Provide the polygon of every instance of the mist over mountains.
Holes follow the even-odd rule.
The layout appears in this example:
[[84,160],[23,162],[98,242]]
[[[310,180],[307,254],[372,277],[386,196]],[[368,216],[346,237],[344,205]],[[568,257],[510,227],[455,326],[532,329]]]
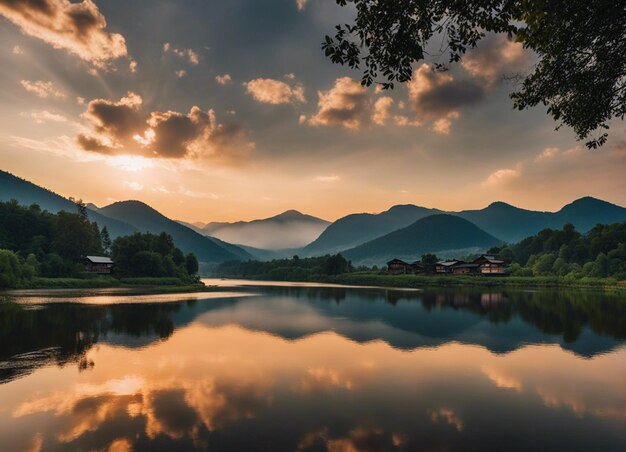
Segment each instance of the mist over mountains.
[[191,225],[199,232],[205,235],[215,237],[228,242],[261,249],[280,250],[280,249],[301,248],[316,239],[331,223],[322,219],[293,210],[289,210],[278,215],[268,218],[255,220],[247,222],[243,221],[230,223],[224,222],[211,222],[201,226],[197,224]]

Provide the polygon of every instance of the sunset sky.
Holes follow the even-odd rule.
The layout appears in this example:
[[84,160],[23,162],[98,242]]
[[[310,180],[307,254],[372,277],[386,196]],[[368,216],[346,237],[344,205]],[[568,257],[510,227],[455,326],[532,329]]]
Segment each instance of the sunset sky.
[[57,192],[101,205],[124,199],[140,199],[170,217],[188,221],[226,221],[264,218],[292,208],[330,220],[352,212],[385,210],[393,205],[410,203],[450,210],[481,208],[498,199],[528,209],[555,210],[578,197],[588,195],[626,206],[626,128],[622,121],[613,122],[608,143],[600,150],[588,151],[567,127],[555,132],[555,123],[539,108],[522,112],[514,111],[508,94],[515,89],[514,82],[503,82],[503,76],[527,72],[535,57],[503,37],[489,36],[460,65],[445,73],[433,73],[428,66],[416,66],[412,82],[388,92],[359,86],[360,72],[332,64],[321,52],[321,42],[337,23],[348,21],[353,11],[338,7],[333,0],[86,0],[79,4],[66,0],[0,0],[0,168]]

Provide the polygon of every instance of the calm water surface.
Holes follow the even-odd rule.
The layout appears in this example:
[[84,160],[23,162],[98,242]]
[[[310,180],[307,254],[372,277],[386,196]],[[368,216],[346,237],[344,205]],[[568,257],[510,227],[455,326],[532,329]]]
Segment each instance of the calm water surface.
[[238,450],[299,451],[458,450],[626,450],[626,297],[589,291],[449,290],[402,291],[385,289],[325,287],[208,280],[215,292],[203,294],[144,296],[98,291],[0,296],[0,450]]

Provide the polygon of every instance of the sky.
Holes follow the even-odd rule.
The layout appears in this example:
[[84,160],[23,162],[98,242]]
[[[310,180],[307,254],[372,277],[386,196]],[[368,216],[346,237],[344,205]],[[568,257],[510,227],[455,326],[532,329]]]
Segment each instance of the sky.
[[380,212],[396,204],[413,204],[449,210],[476,209],[498,200],[533,210],[555,210],[579,197],[592,196],[626,206],[626,128],[623,121],[612,122],[609,142],[600,150],[587,150],[567,127],[559,129],[542,107],[521,112],[513,110],[509,95],[516,87],[506,76],[529,73],[536,57],[505,37],[490,35],[448,72],[433,72],[427,62],[415,66],[412,81],[391,91],[360,87],[360,72],[333,64],[322,55],[321,42],[337,23],[349,21],[354,11],[339,6],[332,0],[84,0],[0,0],[0,168],[68,197],[73,196],[101,206],[129,198],[144,201],[169,217],[192,222],[251,220],[294,209],[330,220],[355,212]]

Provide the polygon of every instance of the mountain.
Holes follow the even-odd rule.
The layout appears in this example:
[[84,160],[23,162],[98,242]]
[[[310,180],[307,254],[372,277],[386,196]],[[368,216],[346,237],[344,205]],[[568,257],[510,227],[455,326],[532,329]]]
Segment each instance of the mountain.
[[533,211],[519,208],[503,202],[494,202],[485,208],[478,210],[469,210],[452,213],[469,221],[485,231],[498,237],[507,242],[516,242],[526,237],[534,234],[547,227],[554,227],[554,222],[551,216],[555,214],[549,212]]
[[100,212],[107,216],[130,224],[140,231],[156,233],[166,232],[172,236],[176,245],[184,252],[193,252],[201,263],[212,264],[228,260],[251,259],[251,255],[242,249],[233,245],[224,243],[209,237],[204,236],[177,222],[168,218],[149,206],[139,201],[122,201],[100,208]]
[[548,212],[534,211],[518,208],[502,202],[495,202],[480,210],[470,210],[452,213],[473,223],[491,234],[511,243],[517,242],[546,228],[561,229],[566,223],[572,223],[579,232],[586,232],[597,224],[607,224],[624,221],[626,217],[626,208],[621,207],[592,197],[585,197],[574,201],[556,212]]
[[346,258],[352,260],[354,264],[381,265],[395,257],[407,260],[417,260],[425,253],[440,253],[444,251],[455,251],[459,254],[482,251],[501,243],[501,241],[465,219],[449,214],[436,214],[421,219],[404,228],[397,230],[342,253]]
[[568,204],[554,214],[556,224],[553,226],[559,228],[568,223],[574,224],[579,231],[586,232],[598,224],[609,224],[619,222],[626,220],[626,208],[601,200],[591,197],[583,197]]
[[[76,207],[73,202],[53,192],[4,171],[0,170],[0,201],[7,201],[14,199],[23,205],[30,205],[34,203],[38,204],[42,209],[54,213],[64,210],[70,212],[76,212]],[[106,226],[112,238],[122,235],[127,235],[136,232],[136,228],[131,225],[115,219],[104,216],[98,211],[94,209],[90,209],[88,204],[88,216],[91,221],[97,222],[100,228]]]
[[326,228],[330,223],[319,218],[301,213],[295,210],[289,210],[273,217],[246,222],[242,221],[233,223],[215,222],[206,224],[202,229],[195,225],[195,230],[207,235],[229,242],[257,248],[273,250],[292,248],[299,248],[316,239]]
[[409,225],[422,218],[442,212],[437,209],[432,209],[411,205],[397,205],[384,212],[377,214],[364,213],[352,214],[341,218],[333,223],[315,240],[302,249],[302,256],[320,255],[342,251],[359,245],[368,241]]

